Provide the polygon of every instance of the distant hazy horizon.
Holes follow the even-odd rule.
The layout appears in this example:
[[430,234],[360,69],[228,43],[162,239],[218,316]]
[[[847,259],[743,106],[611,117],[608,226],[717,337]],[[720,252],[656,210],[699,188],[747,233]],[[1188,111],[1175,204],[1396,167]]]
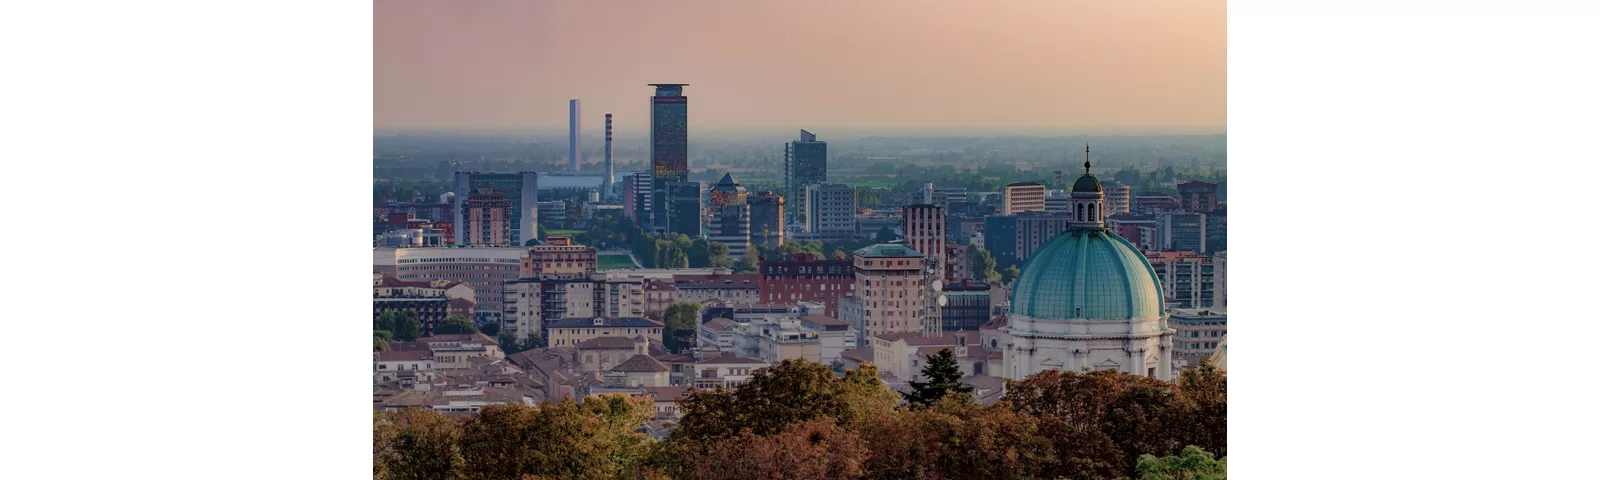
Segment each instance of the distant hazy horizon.
[[893,0],[845,1],[642,0],[629,2],[442,2],[391,0],[374,3],[374,123],[376,132],[565,132],[568,99],[582,99],[585,135],[602,130],[604,113],[614,113],[618,134],[645,130],[651,83],[688,82],[691,132],[708,134],[810,129],[825,137],[828,131],[976,135],[1220,134],[1226,131],[1226,4],[1219,0],[1150,0],[1141,2]]

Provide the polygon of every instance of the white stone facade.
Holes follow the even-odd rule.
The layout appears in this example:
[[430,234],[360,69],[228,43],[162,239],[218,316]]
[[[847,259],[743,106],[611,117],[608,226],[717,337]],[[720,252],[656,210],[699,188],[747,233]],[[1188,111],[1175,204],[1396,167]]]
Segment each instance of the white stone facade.
[[1020,315],[1011,315],[1002,333],[1004,377],[1019,380],[1031,374],[1047,370],[1117,370],[1136,375],[1150,376],[1162,380],[1172,380],[1173,331],[1167,328],[1166,317],[1140,320],[1075,320],[1035,319]]

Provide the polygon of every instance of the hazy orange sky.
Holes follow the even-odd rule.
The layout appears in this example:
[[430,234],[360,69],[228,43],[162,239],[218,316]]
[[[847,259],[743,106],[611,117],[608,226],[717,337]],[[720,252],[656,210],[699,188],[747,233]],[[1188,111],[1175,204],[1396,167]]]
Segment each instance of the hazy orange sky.
[[618,128],[644,128],[653,83],[685,83],[692,128],[761,127],[926,127],[1167,128],[1223,132],[1226,119],[1226,47],[1225,2],[1220,0],[783,0],[489,1],[383,0],[375,2],[374,119],[376,128],[566,128],[568,99],[582,100],[586,135],[600,131],[604,112],[614,113]]

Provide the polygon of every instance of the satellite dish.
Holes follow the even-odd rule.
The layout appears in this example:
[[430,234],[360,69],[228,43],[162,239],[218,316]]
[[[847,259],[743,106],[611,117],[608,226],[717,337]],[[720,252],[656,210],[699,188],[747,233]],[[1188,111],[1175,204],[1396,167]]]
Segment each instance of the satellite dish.
[[938,306],[943,307],[947,305],[948,301],[946,296],[940,295],[937,299]]
[[942,291],[942,287],[943,285],[941,280],[933,280],[931,284],[931,288],[935,291]]

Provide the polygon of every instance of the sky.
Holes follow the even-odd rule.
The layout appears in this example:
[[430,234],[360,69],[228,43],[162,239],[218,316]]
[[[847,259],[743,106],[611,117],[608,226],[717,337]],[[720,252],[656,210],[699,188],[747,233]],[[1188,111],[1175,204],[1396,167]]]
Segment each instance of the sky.
[[581,99],[585,135],[602,130],[604,113],[613,113],[618,130],[646,128],[653,83],[688,83],[690,129],[787,128],[1024,128],[1072,131],[1170,131],[1174,133],[1223,133],[1226,125],[1226,25],[1224,0],[809,0],[590,0],[383,0],[374,2],[374,124],[377,129],[480,129],[567,128],[569,99]]

